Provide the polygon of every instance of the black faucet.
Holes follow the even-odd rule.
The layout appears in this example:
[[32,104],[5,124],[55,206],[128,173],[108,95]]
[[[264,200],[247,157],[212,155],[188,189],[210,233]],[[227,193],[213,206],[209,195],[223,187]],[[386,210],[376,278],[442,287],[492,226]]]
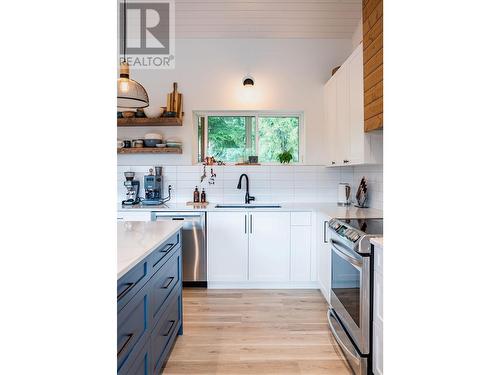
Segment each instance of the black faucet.
[[241,189],[242,178],[245,177],[246,179],[246,189],[245,200],[245,204],[249,204],[250,202],[255,200],[255,197],[249,195],[249,179],[247,175],[248,174],[241,174],[237,187],[239,189]]

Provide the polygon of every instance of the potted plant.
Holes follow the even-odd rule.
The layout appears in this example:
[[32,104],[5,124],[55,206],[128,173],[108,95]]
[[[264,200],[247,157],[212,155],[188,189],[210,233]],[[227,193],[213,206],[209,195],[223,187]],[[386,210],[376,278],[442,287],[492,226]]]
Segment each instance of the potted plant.
[[277,157],[281,164],[287,163],[288,165],[293,158],[291,151],[292,150],[285,150],[278,154]]

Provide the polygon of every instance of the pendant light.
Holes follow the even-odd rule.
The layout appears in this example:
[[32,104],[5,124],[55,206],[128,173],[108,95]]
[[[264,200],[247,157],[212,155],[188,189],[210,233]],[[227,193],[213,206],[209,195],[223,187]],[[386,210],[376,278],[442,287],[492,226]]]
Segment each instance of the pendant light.
[[117,99],[117,104],[118,108],[144,108],[149,106],[149,99],[146,91],[142,85],[136,81],[130,79],[129,66],[126,60],[126,36],[127,32],[126,23],[126,0],[124,1],[123,34],[124,32],[123,41],[124,61],[120,63],[120,77],[118,78]]

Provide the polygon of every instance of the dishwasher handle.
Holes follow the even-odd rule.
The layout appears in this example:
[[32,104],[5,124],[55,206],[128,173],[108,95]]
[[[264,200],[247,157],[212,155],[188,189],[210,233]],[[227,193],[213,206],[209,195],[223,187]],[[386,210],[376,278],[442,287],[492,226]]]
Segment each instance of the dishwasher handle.
[[167,212],[163,211],[157,212],[153,211],[151,214],[151,220],[153,221],[157,221],[155,220],[159,219],[182,220],[196,218],[203,218],[205,214],[205,212]]

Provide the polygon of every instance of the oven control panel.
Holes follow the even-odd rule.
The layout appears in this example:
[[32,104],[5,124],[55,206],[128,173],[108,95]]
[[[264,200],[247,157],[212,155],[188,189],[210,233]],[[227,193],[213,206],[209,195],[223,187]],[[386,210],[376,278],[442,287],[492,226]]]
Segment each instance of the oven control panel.
[[354,243],[360,239],[361,235],[355,230],[351,228],[344,224],[339,223],[338,221],[334,221],[334,222],[330,224],[330,226],[337,234],[338,235],[345,238],[350,241]]

